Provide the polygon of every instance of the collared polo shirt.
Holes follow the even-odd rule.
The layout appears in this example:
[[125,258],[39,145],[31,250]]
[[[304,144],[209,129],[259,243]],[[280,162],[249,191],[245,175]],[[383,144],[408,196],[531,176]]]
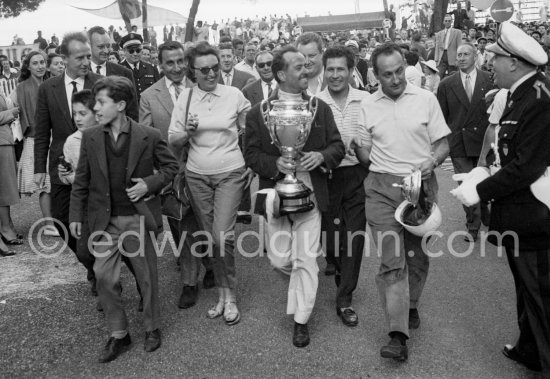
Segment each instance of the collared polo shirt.
[[404,93],[395,101],[384,94],[381,87],[377,92],[362,101],[359,117],[359,127],[366,130],[368,139],[367,143],[372,145],[370,156],[371,165],[370,171],[401,176],[407,176],[424,161],[432,157],[432,144],[451,133],[447,125],[436,97],[430,92],[407,83]]
[[[333,113],[333,116],[345,146],[348,147],[353,137],[358,135],[365,144],[368,138],[365,128],[360,128],[358,122],[359,116],[361,109],[361,102],[371,96],[368,92],[355,89],[349,86],[349,93],[343,110],[335,102],[327,88],[318,94],[318,98],[322,100],[329,105]],[[357,157],[349,155],[347,152],[339,167],[351,166],[359,164]]]
[[[190,146],[187,164],[187,169],[193,172],[204,175],[213,175],[231,171],[244,166],[245,162],[241,151],[238,145],[238,130],[245,127],[245,117],[251,107],[250,103],[237,88],[218,84],[214,90],[210,92],[203,91],[198,87],[194,87],[188,112],[198,117],[198,127],[196,132],[189,140]],[[168,135],[185,132],[185,113],[190,90],[188,89],[181,93],[174,107]]]

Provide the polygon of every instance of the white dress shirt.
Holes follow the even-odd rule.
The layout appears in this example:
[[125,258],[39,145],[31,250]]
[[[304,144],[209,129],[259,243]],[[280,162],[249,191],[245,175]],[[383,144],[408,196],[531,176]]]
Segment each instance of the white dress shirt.
[[234,70],[233,68],[228,72],[227,73],[222,71],[221,76],[222,74],[222,79],[224,84],[228,86],[231,86],[232,81],[234,74]]
[[99,66],[100,68],[100,72],[99,74],[103,76],[107,76],[106,71],[106,62],[105,62],[101,65],[94,64],[96,63],[91,62],[91,70],[92,72],[97,74],[97,67]]
[[471,92],[469,95],[470,99],[473,95],[473,93],[475,89],[475,84],[477,76],[477,70],[474,68],[469,74],[465,73],[462,71],[460,71],[461,79],[463,86],[463,87],[466,91],[467,86],[466,88],[467,75],[471,76],[470,77],[469,79],[470,83]]
[[77,90],[81,92],[84,88],[84,78],[80,77],[76,78],[77,79],[72,79],[68,76],[66,72],[65,72],[64,76],[64,80],[67,98],[68,105],[71,117],[72,117],[72,98],[73,86],[72,82],[74,81],[76,82]]
[[447,50],[449,45],[449,40],[451,32],[452,27],[448,27],[450,28],[445,29],[444,50]]
[[[166,85],[174,105],[177,101],[175,87],[176,83],[165,76],[165,81]],[[186,77],[184,77],[182,81],[178,84],[179,90],[180,88],[180,96],[182,91],[186,88],[185,83]]]
[[262,80],[261,82],[262,86],[263,98],[268,100],[269,88],[271,85],[271,90],[274,91],[276,87],[276,81],[273,79],[270,84]]

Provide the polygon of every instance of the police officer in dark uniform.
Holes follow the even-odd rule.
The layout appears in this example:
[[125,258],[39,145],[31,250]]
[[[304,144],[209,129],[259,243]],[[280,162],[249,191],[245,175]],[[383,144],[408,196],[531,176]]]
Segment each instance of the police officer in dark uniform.
[[495,55],[493,64],[496,84],[502,88],[509,88],[509,97],[499,125],[498,140],[498,151],[501,167],[496,173],[478,184],[466,181],[453,193],[468,207],[481,201],[492,202],[490,229],[496,233],[488,239],[492,244],[496,242],[504,246],[515,283],[520,334],[515,346],[505,345],[503,352],[505,356],[524,365],[530,369],[542,372],[543,378],[550,378],[550,203],[550,185],[538,192],[533,185],[537,186],[549,178],[543,176],[550,165],[550,80],[537,71],[537,67],[547,63],[548,57],[540,45],[534,39],[512,24],[503,22],[497,42],[486,48]]
[[142,36],[136,33],[130,33],[121,38],[120,45],[124,50],[126,59],[120,64],[128,68],[133,71],[134,81],[138,102],[139,104],[140,94],[161,78],[160,75],[157,69],[156,69],[150,64],[141,60],[143,45],[143,40]]

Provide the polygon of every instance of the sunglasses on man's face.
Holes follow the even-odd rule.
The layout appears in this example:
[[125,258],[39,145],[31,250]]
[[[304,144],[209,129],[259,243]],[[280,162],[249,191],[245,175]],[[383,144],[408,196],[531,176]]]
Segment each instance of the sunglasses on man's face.
[[209,67],[200,67],[202,68],[195,67],[195,69],[200,71],[202,75],[208,75],[211,69],[215,74],[219,72],[219,64],[216,64],[216,65]]
[[257,63],[257,66],[261,69],[262,69],[267,66],[269,69],[272,65],[272,61],[267,61],[269,62],[265,62]]
[[137,54],[141,53],[142,49],[140,48],[129,48],[127,49],[129,54],[132,54],[137,53]]

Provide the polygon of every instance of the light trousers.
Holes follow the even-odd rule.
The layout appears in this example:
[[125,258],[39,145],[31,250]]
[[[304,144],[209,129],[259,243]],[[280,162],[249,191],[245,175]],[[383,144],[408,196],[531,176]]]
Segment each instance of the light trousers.
[[[314,209],[306,213],[296,213],[277,218],[273,217],[273,205],[266,202],[266,209],[267,221],[265,227],[265,244],[269,260],[273,267],[283,273],[290,276],[287,305],[287,314],[294,314],[294,321],[303,324],[307,323],[313,310],[318,286],[318,272],[317,257],[322,254],[321,245],[321,213],[318,208],[313,193],[310,197],[315,204]],[[309,173],[298,172],[297,177],[303,181],[308,187],[312,188]]]

